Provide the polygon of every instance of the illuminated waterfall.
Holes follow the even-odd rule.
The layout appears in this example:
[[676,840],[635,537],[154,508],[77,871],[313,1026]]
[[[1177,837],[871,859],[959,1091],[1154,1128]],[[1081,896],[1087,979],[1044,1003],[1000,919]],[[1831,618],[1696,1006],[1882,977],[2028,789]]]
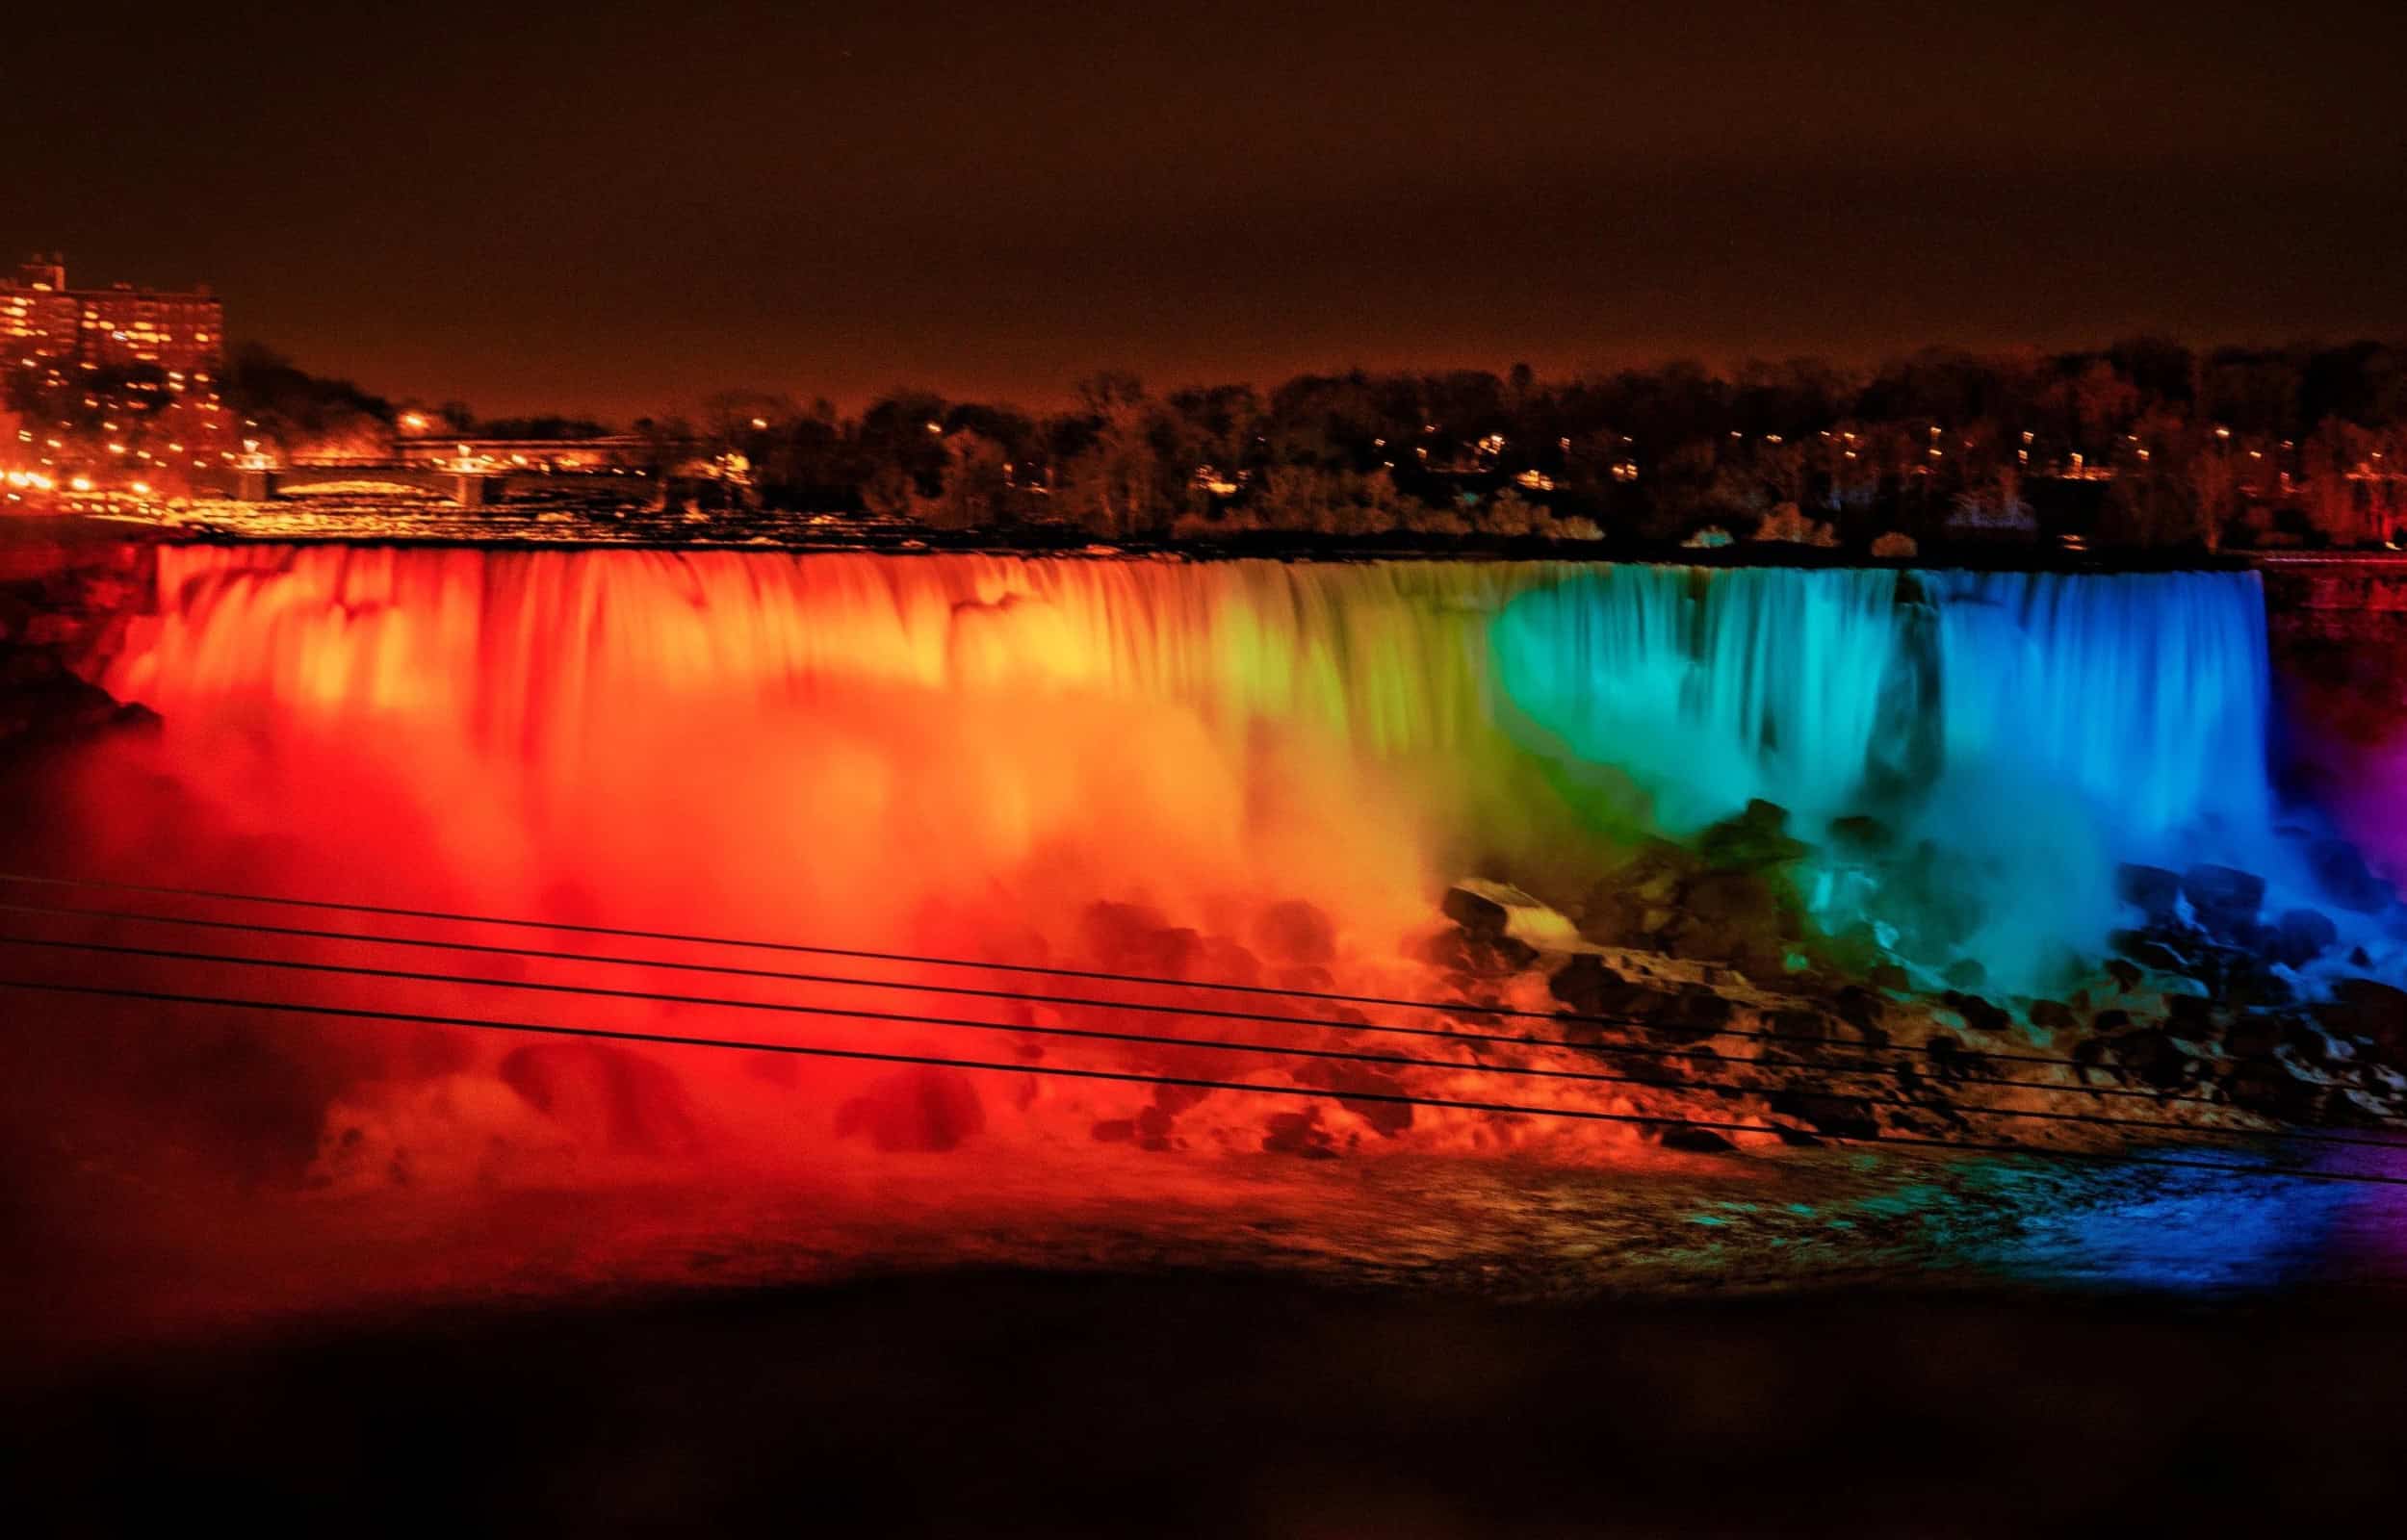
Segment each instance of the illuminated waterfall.
[[[947,556],[245,547],[163,551],[159,615],[137,626],[107,682],[178,723],[249,720],[334,739],[392,766],[473,761],[479,797],[503,798],[542,842],[603,842],[595,819],[687,820],[684,861],[742,863],[778,845],[798,874],[813,851],[931,871],[955,885],[1042,860],[1098,886],[1180,889],[1182,863],[1207,868],[1213,893],[1272,880],[1399,923],[1467,863],[1591,868],[1646,821],[1677,835],[1764,798],[1790,808],[1808,835],[1838,815],[1869,811],[1953,851],[1990,896],[1980,942],[2006,962],[2049,941],[2095,946],[2111,921],[2115,860],[2212,857],[2274,868],[2266,757],[2267,670],[2261,594],[2254,575],[2056,576],[1437,562],[1307,564]],[[710,785],[751,802],[758,833],[645,804],[711,798]],[[808,812],[771,816],[763,801],[805,800]]]

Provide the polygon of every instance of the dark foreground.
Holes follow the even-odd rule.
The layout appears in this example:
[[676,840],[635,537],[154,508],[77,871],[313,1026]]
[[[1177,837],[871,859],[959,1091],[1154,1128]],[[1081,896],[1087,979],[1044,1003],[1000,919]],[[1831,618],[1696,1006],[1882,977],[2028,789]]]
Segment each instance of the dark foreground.
[[1860,1293],[1509,1305],[1448,1294],[1329,1289],[1289,1281],[986,1272],[570,1309],[450,1312],[384,1325],[179,1347],[118,1367],[12,1384],[6,1412],[13,1507],[51,1531],[459,1528],[553,1532],[769,1527],[882,1533],[1066,1532],[1414,1536],[1509,1532],[2032,1533],[2079,1524],[2137,1533],[2393,1524],[2407,1477],[2407,1338],[2394,1295],[2288,1295],[2189,1302],[2155,1295]]

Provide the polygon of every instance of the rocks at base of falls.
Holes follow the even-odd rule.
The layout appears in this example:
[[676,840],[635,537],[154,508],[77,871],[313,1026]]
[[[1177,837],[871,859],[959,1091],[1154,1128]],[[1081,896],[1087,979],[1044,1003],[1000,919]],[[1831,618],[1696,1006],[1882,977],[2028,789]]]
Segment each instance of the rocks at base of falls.
[[1665,840],[1650,841],[1592,890],[1582,910],[1579,932],[1592,942],[1659,951],[1676,958],[1725,964],[1753,981],[1772,983],[1785,977],[1797,942],[1803,933],[1802,908],[1786,869],[1812,851],[1788,834],[1786,809],[1758,799],[1738,814],[1701,831],[1692,849]]
[[159,719],[145,707],[121,703],[84,678],[78,667],[105,653],[109,639],[139,603],[149,583],[149,548],[136,543],[30,538],[0,530],[0,750],[34,748],[154,727]]

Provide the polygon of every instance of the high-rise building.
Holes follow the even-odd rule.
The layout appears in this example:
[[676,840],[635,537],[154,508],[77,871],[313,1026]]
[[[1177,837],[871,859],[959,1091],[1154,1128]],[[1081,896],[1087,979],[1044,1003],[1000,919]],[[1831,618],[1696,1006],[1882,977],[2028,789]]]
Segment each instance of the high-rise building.
[[223,465],[238,437],[218,391],[223,347],[223,304],[204,287],[189,292],[159,291],[121,283],[103,289],[71,289],[63,255],[36,255],[0,279],[0,374],[20,424],[13,458],[60,466],[80,462],[138,478],[154,473],[174,477]]

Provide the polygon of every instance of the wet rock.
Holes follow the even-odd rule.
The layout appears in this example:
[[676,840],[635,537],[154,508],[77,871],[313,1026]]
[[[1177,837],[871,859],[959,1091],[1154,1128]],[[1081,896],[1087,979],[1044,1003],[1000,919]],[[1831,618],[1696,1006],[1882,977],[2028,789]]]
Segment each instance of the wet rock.
[[1572,951],[1578,943],[1578,932],[1568,918],[1516,886],[1469,877],[1452,886],[1441,902],[1441,911],[1470,938],[1500,947],[1509,942],[1534,954],[1539,950]]
[[2202,862],[2188,868],[2183,873],[2181,889],[2202,928],[2221,940],[2244,940],[2259,915],[2266,888],[2264,878],[2233,867]]
[[1272,904],[1255,916],[1252,929],[1255,945],[1262,955],[1285,966],[1322,967],[1332,962],[1335,953],[1335,929],[1328,914],[1317,907],[1298,899]]
[[1309,1159],[1331,1159],[1336,1155],[1333,1139],[1320,1121],[1319,1110],[1315,1107],[1304,1112],[1274,1115],[1268,1118],[1261,1147],[1265,1152],[1293,1155]]
[[1648,1037],[1680,1044],[1695,1043],[1719,1035],[1729,1023],[1736,1011],[1732,1003],[1701,984],[1656,996],[1653,1009],[1642,1017]]
[[1549,989],[1554,998],[1573,1013],[1585,1016],[1620,1019],[1639,1014],[1659,1003],[1659,992],[1626,979],[1592,954],[1578,954],[1549,978]]
[[838,1111],[836,1129],[840,1136],[865,1136],[881,1151],[949,1151],[983,1130],[986,1118],[977,1090],[967,1074],[947,1067],[914,1067],[878,1080],[865,1093],[844,1103]]
[[1714,1154],[1732,1152],[1736,1147],[1730,1141],[1713,1130],[1686,1125],[1680,1125],[1664,1130],[1660,1142],[1666,1148],[1688,1153]]
[[1205,950],[1201,934],[1190,928],[1169,926],[1163,913],[1143,905],[1097,901],[1082,911],[1080,928],[1087,954],[1100,965],[1120,971],[1141,973],[1152,977],[1184,979],[1197,976]]
[[1835,1138],[1871,1140],[1878,1138],[1879,1126],[1872,1102],[1865,1098],[1815,1092],[1785,1091],[1774,1094],[1768,1103],[1773,1113],[1800,1120],[1819,1133]]
[[2344,978],[2333,982],[2330,1000],[2316,1012],[2316,1019],[2329,1032],[2364,1040],[2375,1046],[2387,1060],[2396,1063],[2407,1046],[2407,991],[2369,979]]
[[1961,1016],[1970,1030],[1988,1036],[2003,1034],[2011,1027],[2011,1019],[2006,1012],[1980,997],[1956,990],[1948,990],[1941,995],[1941,1002]]
[[2172,1033],[2161,1027],[2143,1027],[2118,1035],[2110,1044],[2117,1063],[2140,1082],[2160,1091],[2174,1091],[2189,1085],[2196,1079],[2196,1061],[2175,1041]]
[[2166,995],[2165,1006],[2168,1026],[2180,1037],[2189,1041],[2203,1041],[2214,1031],[2212,1003],[2203,996],[2176,993]]
[[[1464,988],[1480,979],[1490,979],[1521,972],[1538,960],[1538,950],[1508,936],[1492,941],[1476,940],[1459,930],[1446,930],[1430,937],[1416,948],[1420,959],[1458,977],[1457,988]],[[1327,982],[1310,988],[1329,988]],[[1303,970],[1317,974],[1322,970]]]
[[2274,960],[2294,968],[2324,955],[2338,942],[2338,927],[2328,915],[2311,909],[2292,909],[2283,911],[2272,926],[2267,952]]
[[685,1091],[671,1069],[638,1052],[605,1042],[543,1042],[513,1049],[498,1065],[498,1077],[521,1097],[582,1140],[609,1149],[654,1155],[690,1153],[701,1145],[699,1125]]
[[2142,978],[2141,970],[2130,962],[2120,959],[2109,959],[2104,964],[2104,969],[2123,993],[2128,993],[2136,988]]
[[1678,957],[1726,962],[1749,978],[1761,982],[1776,982],[1785,974],[1790,923],[1781,902],[1782,895],[1773,883],[1755,872],[1720,871],[1703,874],[1681,889],[1679,913],[1663,934],[1665,943]]
[[[2109,932],[2109,944],[2125,957],[2146,968],[2160,972],[2189,976],[2196,965],[2193,957],[2161,933],[2128,929]],[[2127,990],[2138,982],[2135,971],[2131,981],[2123,986]]]
[[1392,1138],[1411,1128],[1415,1111],[1411,1104],[1377,1098],[1402,1094],[1406,1088],[1392,1072],[1373,1066],[1309,1060],[1293,1073],[1296,1082],[1331,1091],[1341,1107],[1366,1121],[1380,1136]]
[[1752,872],[1793,861],[1812,853],[1810,846],[1790,836],[1786,832],[1787,810],[1779,805],[1756,798],[1739,814],[1704,829],[1695,840],[1699,858],[1708,867]]
[[1696,860],[1682,848],[1662,839],[1650,840],[1591,892],[1581,908],[1581,933],[1605,945],[1656,946],[1660,930],[1672,919],[1681,886],[1698,870]]
[[2138,908],[2153,924],[2169,924],[2177,918],[2177,902],[2182,881],[2179,875],[2165,868],[2136,863],[2123,863],[2117,867],[2115,882],[2116,896],[2122,902]]
[[1892,963],[1880,963],[1871,968],[1868,973],[1868,981],[1874,988],[1897,993],[1910,992],[1911,985],[1910,977],[1902,966]]
[[2225,1051],[2237,1058],[2244,1059],[2270,1056],[2283,1040],[2283,1026],[2278,1018],[2259,1013],[2241,1013],[2228,1025],[2224,1040]]
[[2304,851],[2308,868],[2332,906],[2350,912],[2376,913],[2389,906],[2395,898],[2389,885],[2369,870],[2357,847],[2344,839],[2325,838],[2311,842]]
[[2046,999],[2031,1001],[2027,1015],[2033,1026],[2052,1032],[2072,1030],[2077,1024],[2072,1009],[2064,1003]]
[[2222,1080],[2222,1090],[2234,1105],[2268,1117],[2294,1124],[2320,1122],[2323,1090],[2291,1075],[2277,1061],[2258,1058],[2234,1065]]
[[1441,912],[1458,926],[1466,937],[1476,940],[1497,940],[1505,937],[1511,915],[1503,903],[1464,886],[1457,886],[1447,891],[1440,904]]
[[1978,988],[1987,981],[1985,967],[1975,959],[1963,958],[1951,962],[1942,974],[1943,980],[1954,989],[1965,990]]
[[1880,1024],[1885,1004],[1879,996],[1862,986],[1848,985],[1836,991],[1831,1000],[1831,1009],[1836,1016],[1853,1030],[1860,1040],[1872,1047],[1885,1047],[1891,1039]]

